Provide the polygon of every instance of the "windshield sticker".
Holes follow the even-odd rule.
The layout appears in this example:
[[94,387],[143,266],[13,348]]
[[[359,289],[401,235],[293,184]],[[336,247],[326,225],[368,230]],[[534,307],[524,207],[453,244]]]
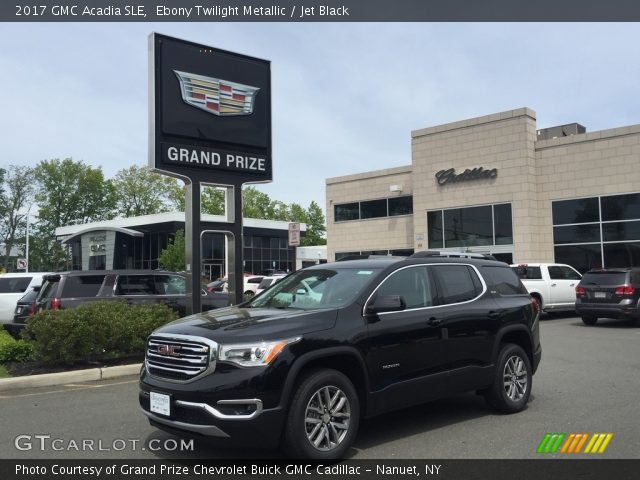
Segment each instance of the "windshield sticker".
[[373,271],[358,271],[358,275],[369,275],[373,273]]

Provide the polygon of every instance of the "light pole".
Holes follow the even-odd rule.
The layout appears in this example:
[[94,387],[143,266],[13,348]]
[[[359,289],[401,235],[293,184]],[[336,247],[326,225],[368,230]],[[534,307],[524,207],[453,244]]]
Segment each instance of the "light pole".
[[26,243],[25,250],[26,264],[26,268],[25,272],[28,273],[29,271],[29,236],[30,218],[30,214],[31,206],[30,204],[26,215]]

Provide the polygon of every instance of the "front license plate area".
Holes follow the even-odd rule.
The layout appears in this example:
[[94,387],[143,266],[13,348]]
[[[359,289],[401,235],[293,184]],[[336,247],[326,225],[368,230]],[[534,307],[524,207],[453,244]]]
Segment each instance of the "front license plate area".
[[151,412],[166,416],[171,416],[171,399],[170,395],[163,394],[155,392],[150,392],[150,408]]

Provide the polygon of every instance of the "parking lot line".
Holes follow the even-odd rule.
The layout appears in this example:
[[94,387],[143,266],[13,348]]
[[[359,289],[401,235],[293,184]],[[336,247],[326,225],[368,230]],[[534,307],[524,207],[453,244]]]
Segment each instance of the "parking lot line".
[[39,392],[26,394],[12,395],[0,395],[0,399],[20,398],[25,397],[38,396],[51,394],[58,393],[65,393],[71,390],[78,390],[91,389],[102,388],[115,385],[119,385],[133,383],[137,383],[138,379],[134,380],[119,382],[97,385],[68,384],[63,385],[63,387],[72,387],[70,388],[62,389],[43,392]]

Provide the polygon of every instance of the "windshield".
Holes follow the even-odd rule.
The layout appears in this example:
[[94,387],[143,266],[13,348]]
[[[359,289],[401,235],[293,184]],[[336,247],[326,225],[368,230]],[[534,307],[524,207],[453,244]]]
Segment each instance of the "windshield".
[[272,287],[248,302],[244,306],[250,308],[291,308],[309,310],[340,307],[353,301],[363,289],[380,270],[379,268],[327,268],[325,269],[304,269],[294,273],[278,282]]

